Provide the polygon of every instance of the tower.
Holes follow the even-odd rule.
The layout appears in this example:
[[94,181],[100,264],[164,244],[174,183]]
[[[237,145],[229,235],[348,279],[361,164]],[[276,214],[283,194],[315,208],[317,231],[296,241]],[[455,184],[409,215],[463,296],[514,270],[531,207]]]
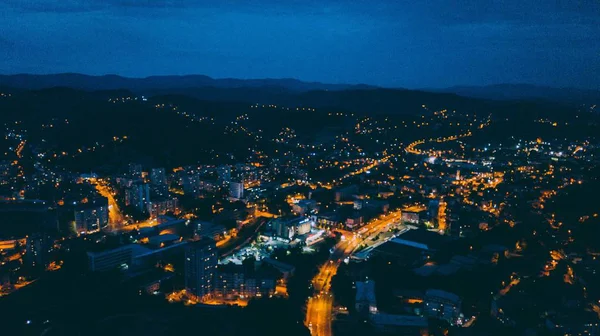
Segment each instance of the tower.
[[185,287],[188,293],[196,296],[200,300],[204,299],[213,295],[216,276],[217,258],[217,251],[215,241],[209,238],[202,238],[201,240],[192,242],[186,246],[185,257]]

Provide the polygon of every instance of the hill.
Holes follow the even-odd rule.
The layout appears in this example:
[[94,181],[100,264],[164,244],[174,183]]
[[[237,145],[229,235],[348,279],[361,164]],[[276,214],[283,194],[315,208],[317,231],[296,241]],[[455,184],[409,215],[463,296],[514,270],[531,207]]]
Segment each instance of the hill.
[[569,104],[596,104],[600,103],[600,90],[589,90],[573,88],[557,88],[524,84],[497,84],[499,85],[481,86],[458,86],[442,89],[433,89],[427,91],[438,92],[453,93],[462,96],[482,99],[503,100],[532,100],[537,101],[541,100]]
[[328,84],[316,82],[306,82],[290,78],[278,79],[238,79],[232,78],[216,79],[203,75],[165,76],[153,76],[142,78],[134,78],[112,75],[95,76],[73,73],[38,75],[30,74],[0,75],[0,86],[24,89],[41,89],[55,87],[67,87],[90,91],[124,89],[139,92],[150,90],[166,90],[205,87],[226,88],[261,88],[265,87],[280,88],[297,92],[315,90],[343,90],[353,88],[372,88],[371,86],[363,85]]

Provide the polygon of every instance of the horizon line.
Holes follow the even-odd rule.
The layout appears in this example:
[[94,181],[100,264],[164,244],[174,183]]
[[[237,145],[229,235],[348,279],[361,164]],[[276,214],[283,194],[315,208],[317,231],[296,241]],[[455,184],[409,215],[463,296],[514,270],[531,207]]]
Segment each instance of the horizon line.
[[316,84],[336,86],[366,86],[379,89],[392,89],[405,90],[426,91],[459,88],[486,88],[498,86],[525,86],[550,89],[571,89],[600,92],[600,89],[589,88],[585,87],[565,86],[554,86],[542,84],[537,84],[518,82],[512,83],[508,82],[489,84],[459,84],[443,87],[412,87],[412,88],[396,86],[388,86],[376,84],[358,83],[344,83],[326,82],[315,80],[307,80],[291,77],[269,77],[255,78],[233,77],[214,77],[207,75],[198,73],[182,74],[165,74],[142,76],[130,76],[113,73],[95,74],[90,74],[78,72],[67,72],[37,73],[20,72],[16,73],[0,73],[0,76],[6,77],[15,76],[47,76],[70,75],[77,75],[91,77],[108,77],[112,76],[127,79],[145,79],[161,77],[205,77],[212,80],[228,80],[251,81],[269,80],[276,81],[288,80],[308,84]]

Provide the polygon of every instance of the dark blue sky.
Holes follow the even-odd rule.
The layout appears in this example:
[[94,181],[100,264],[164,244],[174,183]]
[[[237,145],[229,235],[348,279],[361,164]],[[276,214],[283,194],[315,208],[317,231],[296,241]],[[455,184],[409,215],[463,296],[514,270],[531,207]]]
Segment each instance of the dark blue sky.
[[304,80],[338,83],[364,83],[387,86],[412,88],[505,83],[523,83],[600,89],[600,0],[504,0],[420,0],[413,1],[355,0],[88,0],[0,0],[0,73],[40,73],[77,72],[91,74],[113,73],[133,77],[163,74],[205,74],[213,77],[264,78],[292,77]]

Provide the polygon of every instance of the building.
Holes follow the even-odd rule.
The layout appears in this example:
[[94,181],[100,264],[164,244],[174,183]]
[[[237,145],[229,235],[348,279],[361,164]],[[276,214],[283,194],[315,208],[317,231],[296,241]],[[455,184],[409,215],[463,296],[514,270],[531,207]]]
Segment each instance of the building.
[[357,185],[351,185],[346,187],[340,188],[336,190],[334,198],[336,202],[342,201],[350,198],[359,192],[359,189]]
[[244,186],[243,182],[231,182],[229,188],[229,194],[231,198],[236,199],[242,199],[244,196]]
[[102,197],[94,199],[86,203],[79,204],[74,208],[75,229],[78,234],[85,234],[98,231],[107,226],[109,222],[108,205],[108,199]]
[[285,280],[286,279],[287,279],[294,274],[295,270],[295,266],[285,263],[281,262],[277,260],[269,258],[265,258],[261,260],[262,263],[267,264],[273,267],[279,271]]
[[216,191],[220,188],[218,182],[210,179],[199,179],[197,183],[197,192],[201,191],[202,192],[206,192],[211,193]]
[[305,169],[300,169],[294,166],[290,167],[287,167],[284,172],[297,180],[306,181],[308,180],[308,173]]
[[354,213],[346,219],[345,224],[347,230],[352,231],[356,230],[361,227],[365,223],[364,219],[363,215],[362,217],[359,213]]
[[214,295],[214,287],[216,278],[217,256],[217,251],[215,241],[209,238],[201,238],[200,240],[189,243],[186,247],[185,254],[185,287],[188,293],[197,297],[201,300]]
[[353,201],[353,206],[355,210],[367,209],[373,212],[378,213],[387,213],[389,209],[389,202],[384,200],[370,199],[358,199]]
[[374,248],[371,253],[372,254],[401,265],[414,266],[428,260],[444,247],[449,242],[450,238],[428,230],[422,229],[416,230],[409,230],[390,240]]
[[356,287],[355,308],[357,313],[366,315],[371,314],[377,313],[377,307],[375,293],[375,281],[356,281]]
[[156,199],[150,202],[149,203],[149,208],[151,217],[154,218],[169,213],[173,213],[177,214],[179,211],[178,202],[178,198],[163,198],[161,199]]
[[25,265],[31,268],[36,269],[45,269],[49,264],[49,254],[51,253],[53,246],[51,238],[47,235],[42,233],[36,233],[31,235],[26,238],[25,254],[23,257],[23,261]]
[[95,272],[102,272],[117,269],[119,268],[124,269],[128,268],[133,262],[133,257],[134,253],[133,244],[130,244],[111,249],[98,252],[88,252],[88,266],[90,271]]
[[5,160],[1,161],[0,162],[0,184],[4,184],[8,183],[11,177],[14,176],[15,166],[13,165],[13,161]]
[[196,225],[196,234],[200,237],[207,237],[212,239],[216,241],[221,239],[226,233],[226,230],[224,226],[210,222],[203,221],[199,221],[195,223]]
[[169,192],[169,187],[166,174],[164,168],[153,168],[150,173],[150,179],[152,192],[158,196],[167,197]]
[[304,215],[315,212],[317,209],[317,202],[314,200],[301,200],[296,203],[292,205],[292,208],[293,212],[300,215]]
[[276,237],[292,240],[297,236],[306,234],[310,232],[313,222],[310,218],[299,216],[298,217],[286,218],[278,218],[271,221],[270,223],[272,231]]
[[311,216],[313,220],[319,228],[330,229],[328,230],[342,228],[344,224],[341,220],[339,215],[333,211],[328,213],[321,213]]
[[447,226],[446,230],[447,234],[454,238],[458,238],[463,237],[470,231],[470,227],[467,224],[464,219],[465,218],[461,219],[461,213],[464,214],[464,209],[462,209],[460,204],[456,200],[452,199],[447,203],[445,214],[446,226]]
[[428,205],[427,213],[428,221],[435,227],[439,226],[438,225],[438,219],[440,207],[440,201],[438,200],[430,200],[430,201]]
[[132,188],[128,190],[127,204],[134,206],[138,210],[143,213],[149,212],[150,196],[150,188],[148,184],[144,183],[137,183],[133,184]]
[[88,267],[91,272],[101,272],[119,269],[123,271],[130,270],[134,272],[145,271],[155,268],[156,264],[162,261],[169,260],[173,260],[182,256],[187,242],[182,240],[179,236],[172,234],[166,234],[164,235],[158,235],[145,239],[147,244],[128,244],[110,248],[102,247],[99,251],[88,252]]
[[423,229],[419,229],[415,230],[410,230],[389,241],[391,243],[403,245],[427,251],[438,251],[448,242],[448,238],[435,232],[430,231]]
[[142,172],[142,167],[140,164],[130,163],[129,166],[129,174],[133,179],[137,179],[141,178],[143,171]]
[[218,180],[221,184],[222,185],[229,183],[231,180],[231,167],[227,165],[222,165],[217,167],[216,171],[217,171]]
[[152,168],[151,171],[150,176],[150,180],[153,185],[167,185],[167,179],[166,175],[165,170],[164,168]]
[[254,297],[267,297],[275,293],[278,272],[269,272],[265,270],[249,270],[244,265],[228,264],[218,266],[217,279],[215,286],[215,291],[216,295],[226,298],[232,298],[243,297],[247,298]]
[[217,279],[215,283],[215,294],[220,297],[229,298],[239,297],[245,290],[245,274],[243,265],[229,264],[225,265],[217,265]]
[[545,323],[546,328],[554,335],[577,335],[596,336],[600,335],[600,326],[598,322],[598,318],[596,312],[584,311],[579,311],[575,312],[569,312],[569,314],[551,314],[546,318]]
[[425,308],[424,313],[429,317],[435,318],[446,321],[452,325],[461,325],[463,317],[461,313],[461,299],[455,294],[441,290],[435,289],[428,289],[425,294]]
[[370,315],[370,321],[374,328],[379,331],[387,334],[391,334],[399,336],[414,336],[429,335],[428,330],[428,322],[426,317],[410,315],[400,315],[384,313],[378,313]]
[[401,217],[402,223],[405,224],[411,224],[416,225],[420,224],[421,220],[423,219],[421,215],[423,211],[415,210],[402,210]]
[[194,194],[198,192],[199,190],[200,175],[198,174],[188,174],[181,176],[179,179],[179,185],[181,185],[185,194]]
[[139,244],[132,244],[133,253],[132,268],[133,272],[140,272],[155,268],[157,264],[174,262],[181,259],[185,252],[185,248],[189,242],[183,241],[180,236],[173,234],[165,234],[162,235],[150,237],[147,244],[143,245]]

